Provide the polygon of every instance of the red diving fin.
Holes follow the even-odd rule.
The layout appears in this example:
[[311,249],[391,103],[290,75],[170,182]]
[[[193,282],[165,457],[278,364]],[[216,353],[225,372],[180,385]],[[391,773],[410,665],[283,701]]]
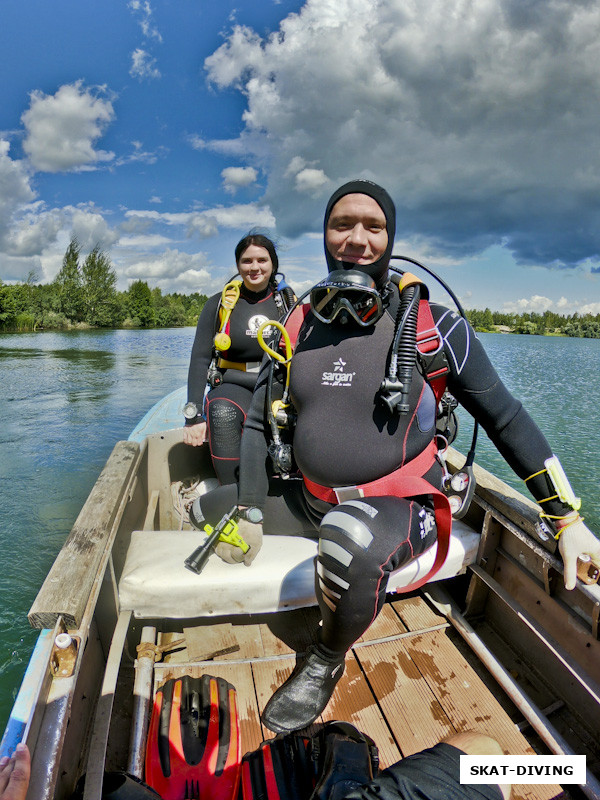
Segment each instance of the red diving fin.
[[347,722],[332,721],[325,723],[311,738],[299,733],[280,734],[273,739],[263,742],[258,749],[245,755],[242,760],[241,800],[332,800],[342,800],[351,791],[365,784],[379,773],[379,757],[377,747],[372,739]]
[[205,675],[197,679],[186,675],[180,678],[170,679],[157,691],[150,723],[146,752],[146,782],[158,792],[163,800],[183,800],[187,798],[200,798],[204,800],[236,800],[239,786],[241,753],[235,688],[224,679]]
[[313,770],[308,749],[309,739],[300,734],[292,733],[278,736],[262,743],[256,750],[246,754],[242,760],[241,800],[306,800],[311,796],[314,786]]

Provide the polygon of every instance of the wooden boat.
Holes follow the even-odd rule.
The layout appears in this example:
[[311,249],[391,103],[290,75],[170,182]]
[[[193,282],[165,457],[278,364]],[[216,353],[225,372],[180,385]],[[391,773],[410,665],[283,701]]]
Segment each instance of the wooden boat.
[[[183,445],[179,423],[185,393],[179,389],[150,411],[127,440],[117,443],[29,612],[30,623],[41,631],[3,739],[1,754],[10,753],[19,740],[27,741],[34,757],[29,799],[68,798],[81,775],[86,774],[84,800],[99,800],[104,769],[121,769],[142,776],[148,711],[153,692],[167,679],[181,674],[222,676],[235,685],[238,696],[243,753],[272,735],[259,723],[262,707],[313,639],[318,619],[312,577],[315,543],[307,540],[269,537],[252,567],[225,565],[214,556],[199,576],[183,568],[183,562],[203,536],[188,525],[182,498],[193,476],[200,481],[212,475],[208,452]],[[478,490],[466,518],[456,525],[449,560],[440,579],[416,593],[389,594],[384,610],[347,657],[347,670],[322,718],[349,720],[376,740],[384,767],[457,731],[475,729],[494,735],[508,753],[586,754],[589,779],[584,787],[537,785],[514,786],[513,797],[542,800],[563,796],[600,798],[600,587],[581,583],[570,593],[562,587],[562,562],[538,528],[536,505],[481,468],[476,468]],[[394,585],[404,586],[429,567],[424,555],[417,565],[394,575]],[[453,470],[463,464],[461,455],[452,451],[448,463]],[[59,649],[56,636],[69,633],[71,646]]]

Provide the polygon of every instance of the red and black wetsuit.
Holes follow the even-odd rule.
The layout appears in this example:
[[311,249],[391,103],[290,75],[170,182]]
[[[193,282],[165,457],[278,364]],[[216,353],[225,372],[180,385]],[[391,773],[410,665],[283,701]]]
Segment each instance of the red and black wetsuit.
[[[308,313],[300,330],[291,364],[290,391],[298,419],[293,434],[294,457],[303,477],[317,486],[296,481],[269,481],[268,426],[264,423],[268,370],[263,366],[243,430],[238,504],[263,508],[265,532],[315,536],[320,540],[316,571],[316,589],[324,625],[319,633],[320,658],[335,658],[346,651],[375,618],[384,600],[389,573],[410,561],[435,543],[437,533],[432,494],[384,491],[378,496],[362,497],[338,491],[339,504],[331,505],[317,487],[351,488],[389,475],[429,448],[435,436],[436,404],[434,393],[415,366],[406,413],[391,412],[380,398],[380,387],[390,363],[399,300],[396,286],[388,293],[389,265],[395,234],[395,206],[386,191],[374,183],[358,179],[338,188],[328,202],[324,219],[325,242],[329,217],[336,203],[345,195],[357,193],[372,197],[384,212],[388,237],[386,249],[376,260],[359,265],[336,260],[325,246],[328,270],[358,269],[368,274],[388,303],[385,313],[370,327],[359,327],[338,317],[328,325]],[[447,389],[480,423],[514,471],[524,479],[542,470],[552,451],[536,424],[503,384],[465,318],[435,303],[430,306],[449,367]],[[236,501],[237,486],[230,486],[201,498],[202,513],[213,525]],[[528,488],[539,501],[554,494],[544,473],[528,481]],[[425,488],[439,489],[443,470],[436,460],[425,470]],[[542,504],[546,513],[560,515],[572,510],[557,501]]]
[[242,430],[258,375],[258,369],[264,353],[258,342],[256,333],[261,324],[269,319],[278,319],[282,312],[281,300],[271,286],[258,293],[250,291],[241,283],[239,299],[232,311],[225,331],[231,339],[231,345],[228,350],[220,354],[225,361],[236,364],[238,368],[228,367],[221,369],[222,383],[208,392],[205,402],[204,397],[207,384],[207,373],[213,354],[213,342],[218,323],[218,310],[221,297],[220,293],[213,296],[207,301],[199,318],[191,356],[188,378],[188,399],[204,410],[207,421],[209,443],[214,469],[221,484],[231,484],[237,480]]
[[[391,473],[426,449],[435,435],[436,403],[432,390],[415,366],[409,401],[412,410],[406,414],[393,413],[377,398],[389,358],[398,298],[394,288],[394,297],[381,319],[370,328],[321,323],[309,312],[301,328],[291,365],[290,393],[297,415],[293,444],[296,464],[306,478],[328,488],[359,485]],[[436,530],[430,496],[403,499],[391,495],[350,500],[334,506],[317,498],[300,482],[277,482],[269,488],[265,414],[266,373],[261,373],[245,425],[239,493],[239,504],[264,508],[266,533],[319,534],[316,587],[323,618],[322,643],[332,651],[344,651],[364,632],[384,603],[388,574],[417,556],[435,542]],[[514,471],[523,479],[543,468],[543,462],[553,454],[547,441],[520,402],[506,389],[466,319],[442,306],[430,304],[450,369],[447,381],[448,390],[477,419]],[[550,496],[545,474],[527,483],[538,500]],[[425,477],[435,488],[441,485],[442,469],[436,461]],[[543,505],[546,512],[561,515],[570,510],[557,500]]]

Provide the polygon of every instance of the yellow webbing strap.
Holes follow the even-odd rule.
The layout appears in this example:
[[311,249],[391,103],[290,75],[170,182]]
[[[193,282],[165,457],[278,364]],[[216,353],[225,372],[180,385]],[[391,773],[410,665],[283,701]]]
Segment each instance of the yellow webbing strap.
[[554,455],[544,461],[544,468],[524,479],[525,483],[542,474],[547,472],[549,480],[557,494],[536,501],[540,504],[556,499],[568,505],[573,509],[578,511],[581,506],[581,499],[575,496],[574,492],[562,467],[558,458]]
[[563,526],[559,528],[554,538],[558,540],[565,530],[571,526],[578,522],[583,522],[584,518],[578,514],[578,515]]
[[547,470],[546,468],[543,468],[543,469],[531,475],[524,479],[525,484],[526,483],[530,480],[548,471]]
[[235,369],[241,371],[246,371],[246,362],[235,362],[219,357],[217,366],[221,369]]

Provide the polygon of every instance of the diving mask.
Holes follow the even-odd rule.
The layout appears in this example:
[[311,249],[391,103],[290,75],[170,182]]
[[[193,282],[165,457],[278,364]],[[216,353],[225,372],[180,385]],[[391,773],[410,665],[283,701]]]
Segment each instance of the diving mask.
[[310,295],[310,303],[312,312],[320,321],[329,324],[342,313],[341,322],[346,321],[345,317],[351,317],[360,327],[367,327],[379,320],[383,312],[383,304],[381,296],[377,290],[374,281],[366,274],[358,270],[337,270],[332,272],[312,289]]

